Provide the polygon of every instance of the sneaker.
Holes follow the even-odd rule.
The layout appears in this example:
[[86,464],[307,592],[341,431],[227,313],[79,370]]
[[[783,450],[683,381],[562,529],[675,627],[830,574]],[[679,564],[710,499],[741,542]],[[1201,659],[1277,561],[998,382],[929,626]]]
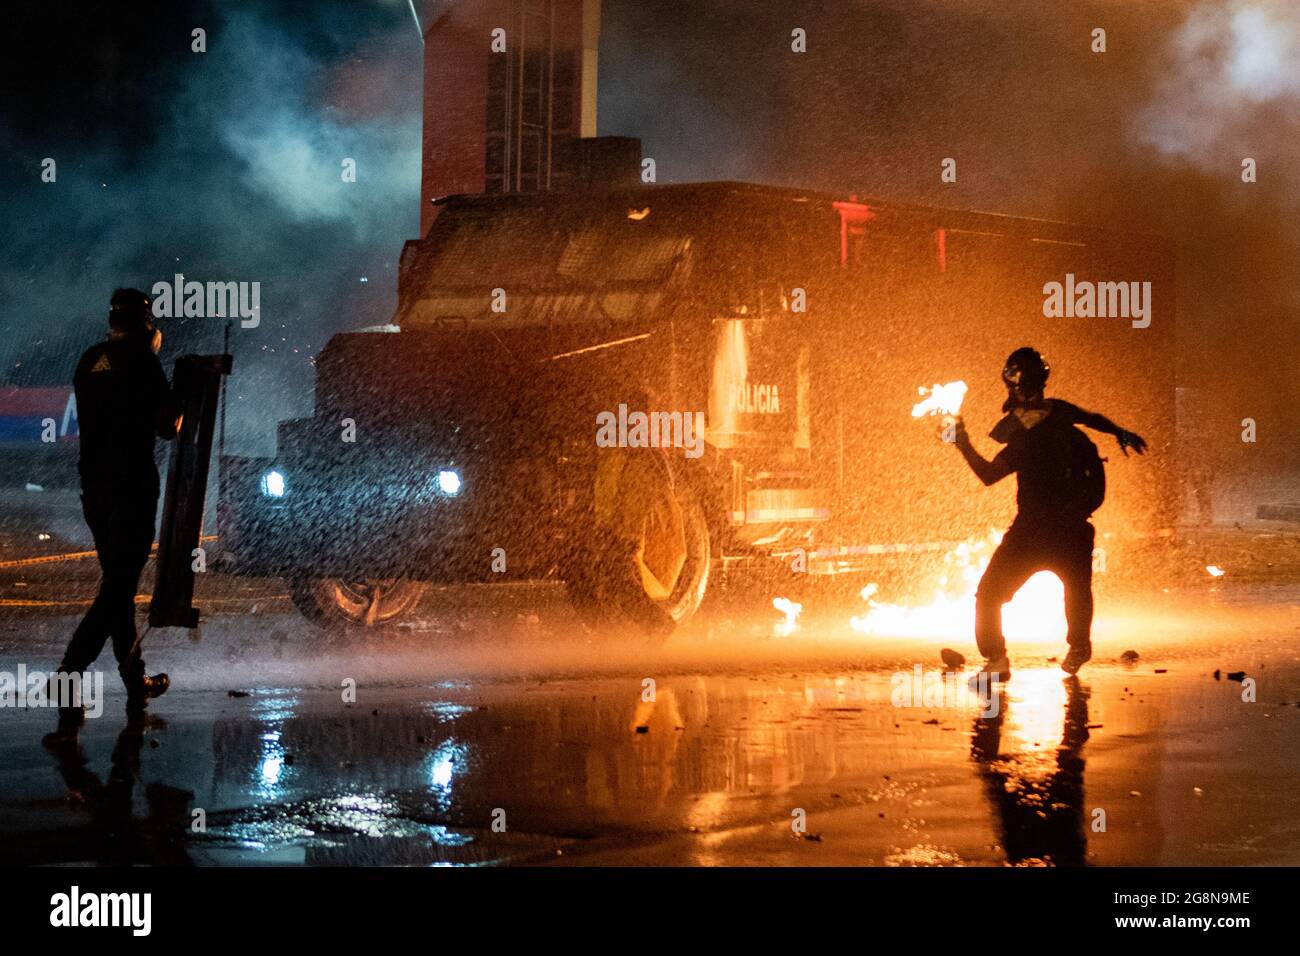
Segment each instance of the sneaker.
[[1007,682],[1011,676],[1011,672],[1008,655],[1004,655],[986,660],[985,664],[975,676],[976,681],[981,674],[989,674],[992,682]]
[[128,688],[127,711],[138,711],[147,707],[149,700],[163,695],[169,689],[170,681],[166,672],[155,675],[142,677],[139,684]]
[[1091,646],[1080,648],[1071,648],[1067,656],[1061,663],[1062,670],[1073,677],[1083,665],[1091,659],[1092,653]]

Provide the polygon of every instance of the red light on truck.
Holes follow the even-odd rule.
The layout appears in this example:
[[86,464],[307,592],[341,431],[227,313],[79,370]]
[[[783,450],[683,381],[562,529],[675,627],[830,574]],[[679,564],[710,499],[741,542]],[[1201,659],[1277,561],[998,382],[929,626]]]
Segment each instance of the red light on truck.
[[859,238],[865,234],[865,224],[874,219],[876,214],[867,204],[858,202],[856,196],[851,196],[849,201],[834,201],[833,205],[840,217],[840,260],[841,266],[847,265],[849,255],[849,237]]

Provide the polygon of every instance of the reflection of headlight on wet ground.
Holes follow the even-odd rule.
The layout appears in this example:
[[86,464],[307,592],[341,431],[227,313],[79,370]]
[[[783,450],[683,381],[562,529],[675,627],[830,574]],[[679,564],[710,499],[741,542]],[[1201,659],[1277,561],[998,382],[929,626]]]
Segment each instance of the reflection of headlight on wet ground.
[[454,773],[454,763],[452,757],[446,754],[440,754],[431,766],[430,777],[431,785],[439,789],[446,789],[450,787]]
[[281,498],[286,494],[287,484],[284,474],[277,469],[269,469],[261,478],[261,491],[264,496],[274,498]]
[[426,771],[431,789],[440,807],[449,804],[451,792],[459,777],[465,772],[470,754],[468,746],[453,739],[446,739],[427,757]]
[[462,479],[458,471],[452,470],[440,470],[436,479],[436,486],[439,494],[450,497],[458,495],[462,488]]
[[278,783],[281,772],[283,768],[283,758],[278,756],[272,757],[263,757],[260,769],[261,776],[264,783],[268,785],[273,785]]

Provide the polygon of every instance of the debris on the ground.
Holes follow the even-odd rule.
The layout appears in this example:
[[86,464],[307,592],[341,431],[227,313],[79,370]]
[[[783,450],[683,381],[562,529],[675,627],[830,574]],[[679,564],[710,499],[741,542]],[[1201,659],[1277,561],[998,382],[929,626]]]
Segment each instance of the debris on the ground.
[[1120,661],[1131,663],[1135,662],[1139,659],[1139,655],[1137,651],[1133,650],[1127,650],[1120,655]]
[[1246,671],[1234,671],[1226,673],[1227,679],[1231,681],[1243,682],[1246,676]]
[[240,690],[228,690],[227,695],[231,698],[245,698],[250,696],[249,692]]
[[957,670],[964,666],[966,662],[966,658],[962,654],[955,650],[950,648],[943,648],[940,652],[941,658],[945,666],[951,670]]

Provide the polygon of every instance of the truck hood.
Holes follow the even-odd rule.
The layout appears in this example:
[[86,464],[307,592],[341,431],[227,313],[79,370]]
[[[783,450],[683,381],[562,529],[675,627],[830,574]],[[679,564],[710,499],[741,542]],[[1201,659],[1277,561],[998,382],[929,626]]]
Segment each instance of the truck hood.
[[596,413],[631,398],[637,385],[663,365],[655,335],[641,327],[585,327],[446,330],[387,333],[352,333],[334,337],[317,362],[316,417],[333,423],[346,418],[394,427],[431,427],[460,434],[475,444],[509,435],[545,434],[560,425],[593,420]]

